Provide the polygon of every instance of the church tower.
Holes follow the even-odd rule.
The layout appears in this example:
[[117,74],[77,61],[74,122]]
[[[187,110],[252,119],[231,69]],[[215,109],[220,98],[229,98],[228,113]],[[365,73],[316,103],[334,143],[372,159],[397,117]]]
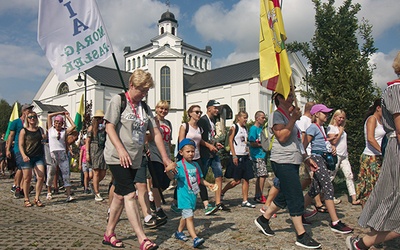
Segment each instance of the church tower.
[[159,35],[161,35],[165,33],[166,32],[168,32],[175,36],[178,36],[178,23],[173,13],[169,12],[169,10],[166,11],[166,12],[162,14],[161,18],[158,22]]

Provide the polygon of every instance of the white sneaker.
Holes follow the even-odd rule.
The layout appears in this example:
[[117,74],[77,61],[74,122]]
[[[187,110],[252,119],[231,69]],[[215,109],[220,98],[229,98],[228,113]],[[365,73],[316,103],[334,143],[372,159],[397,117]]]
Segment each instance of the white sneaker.
[[95,194],[95,201],[96,201],[100,202],[104,200],[101,196],[100,193],[99,194]]
[[52,198],[52,194],[51,193],[47,193],[46,200],[51,200]]
[[66,202],[70,202],[74,200],[75,200],[75,198],[71,196],[68,196],[66,200]]

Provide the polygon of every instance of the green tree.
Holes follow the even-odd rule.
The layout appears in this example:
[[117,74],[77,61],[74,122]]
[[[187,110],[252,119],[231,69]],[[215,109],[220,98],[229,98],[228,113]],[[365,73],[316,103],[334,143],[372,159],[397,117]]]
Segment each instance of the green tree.
[[0,101],[0,108],[2,116],[1,114],[0,117],[0,133],[5,133],[7,129],[9,120],[12,110],[12,106],[10,106],[6,100],[2,99]]
[[[320,0],[313,0],[316,11],[315,22],[316,28],[314,36],[309,43],[294,42],[288,45],[288,50],[301,53],[306,59],[311,68],[306,77],[305,81],[310,87],[308,92],[302,92],[304,96],[335,109],[343,109],[347,116],[346,130],[348,135],[348,148],[350,161],[357,174],[359,166],[359,157],[365,145],[363,129],[363,121],[364,115],[373,101],[380,93],[372,80],[372,72],[375,66],[369,66],[369,57],[377,50],[374,46],[374,41],[371,35],[372,27],[367,20],[358,20],[356,15],[361,9],[361,4],[353,4],[351,0],[344,1],[343,5],[336,8],[334,6],[335,0],[330,0],[324,3]],[[358,41],[362,42],[361,46]]]

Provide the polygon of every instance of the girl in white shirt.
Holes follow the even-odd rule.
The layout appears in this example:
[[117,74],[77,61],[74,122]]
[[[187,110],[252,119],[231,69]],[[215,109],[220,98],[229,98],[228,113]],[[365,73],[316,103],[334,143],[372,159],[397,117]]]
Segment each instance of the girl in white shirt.
[[359,205],[361,200],[357,200],[355,188],[351,166],[348,158],[347,143],[347,134],[344,129],[346,121],[346,115],[343,110],[337,109],[334,113],[329,125],[327,129],[327,133],[328,139],[332,139],[330,144],[335,145],[338,159],[335,170],[331,174],[331,179],[334,179],[339,168],[341,169],[346,179],[346,183],[348,192],[352,199],[351,201],[353,205]]

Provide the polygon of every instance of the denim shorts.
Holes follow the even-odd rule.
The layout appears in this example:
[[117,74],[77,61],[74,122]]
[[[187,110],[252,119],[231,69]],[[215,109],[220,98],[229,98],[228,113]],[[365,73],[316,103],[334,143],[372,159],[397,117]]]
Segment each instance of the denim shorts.
[[19,170],[23,169],[21,168],[24,163],[21,153],[18,151],[19,152],[15,152],[15,159],[16,165],[18,170]]
[[[35,167],[41,165],[39,166],[44,166],[43,156],[34,156],[34,157],[30,157],[30,160],[27,162],[23,162],[23,160],[21,166],[20,164],[21,169],[31,169]],[[20,152],[19,154],[21,155]]]
[[280,184],[280,191],[278,195],[273,202],[277,207],[284,209],[287,205],[289,212],[290,216],[301,216],[304,212],[304,199],[301,185],[299,175],[299,165],[293,164],[279,164],[271,161],[272,168],[276,176],[279,180]]
[[189,218],[194,216],[194,211],[191,209],[182,209],[182,218],[184,219]]
[[214,178],[222,177],[222,167],[219,156],[217,155],[216,155],[212,158],[203,158],[202,161],[201,169],[202,171],[204,176],[206,176],[208,171],[208,169],[210,166],[214,175]]

